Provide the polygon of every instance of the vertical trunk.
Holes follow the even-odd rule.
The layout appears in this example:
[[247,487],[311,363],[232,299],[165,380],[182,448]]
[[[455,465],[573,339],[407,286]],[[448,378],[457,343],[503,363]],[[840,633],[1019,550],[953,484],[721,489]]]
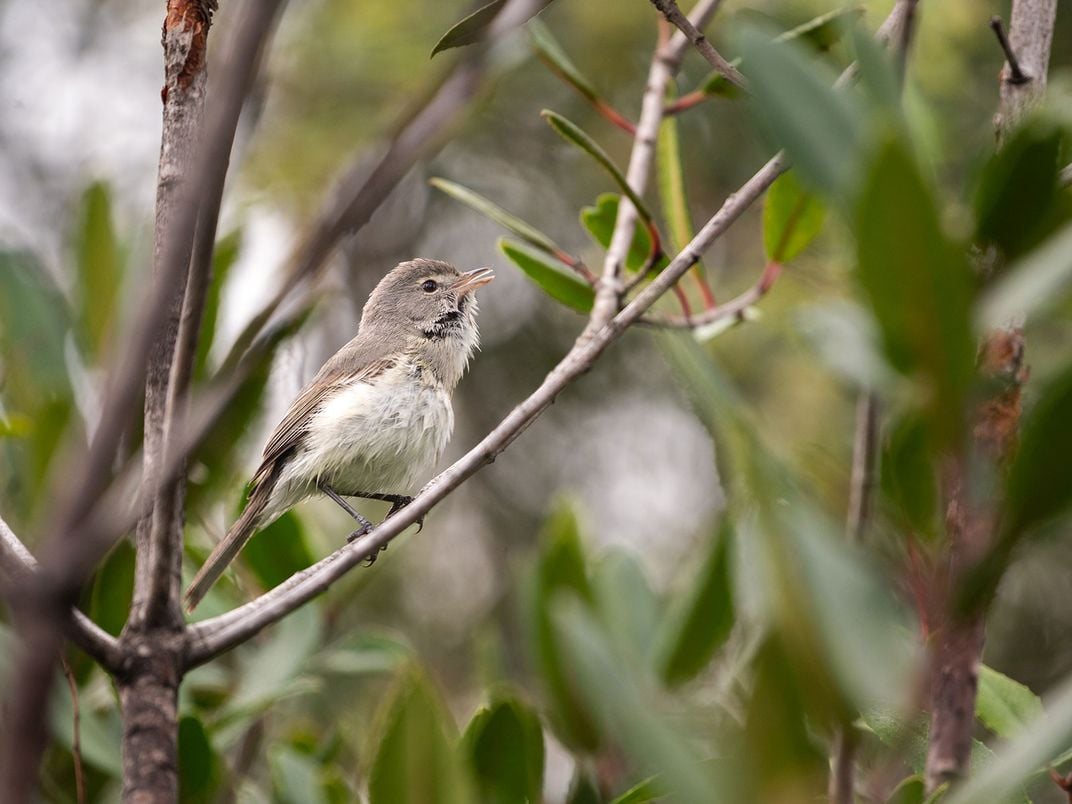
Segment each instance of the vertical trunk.
[[118,679],[123,727],[122,743],[123,787],[123,801],[127,804],[170,804],[177,801],[179,793],[178,758],[178,690],[181,677],[181,635],[155,632],[145,637],[137,637],[129,639],[130,656],[128,666]]

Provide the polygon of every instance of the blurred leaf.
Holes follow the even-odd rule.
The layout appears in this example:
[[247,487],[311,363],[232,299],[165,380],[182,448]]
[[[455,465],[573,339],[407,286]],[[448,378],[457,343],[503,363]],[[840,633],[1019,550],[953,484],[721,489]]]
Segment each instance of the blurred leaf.
[[650,584],[642,566],[633,553],[611,548],[596,563],[593,573],[592,583],[601,618],[621,650],[631,656],[646,661],[651,659],[661,615],[659,600]]
[[[580,221],[596,243],[605,249],[609,248],[616,222],[620,200],[620,195],[605,192],[597,197],[595,206],[582,207]],[[651,241],[649,231],[644,226],[635,226],[633,237],[626,259],[626,268],[633,271],[640,270],[645,264],[651,251]],[[652,268],[653,272],[661,271],[670,261],[663,255]]]
[[428,181],[432,186],[479,212],[510,231],[525,242],[551,255],[562,253],[561,249],[546,235],[479,194],[459,184],[441,178],[433,178]]
[[371,633],[355,634],[329,646],[317,654],[314,667],[321,672],[343,675],[357,675],[392,672],[413,656],[412,648],[396,639]]
[[864,90],[873,110],[885,118],[886,123],[899,124],[902,117],[902,95],[901,82],[890,51],[876,40],[869,31],[860,26],[852,26],[852,37],[860,83]]
[[289,510],[254,536],[242,551],[240,560],[251,569],[264,589],[274,588],[295,573],[312,565],[316,559],[309,547],[300,518],[294,510]]
[[918,774],[906,778],[897,786],[887,800],[886,804],[923,804],[926,798],[924,778]]
[[527,275],[530,279],[553,299],[575,310],[585,313],[590,311],[594,303],[595,292],[593,288],[570,271],[566,266],[554,259],[514,241],[502,238],[498,242],[499,249]]
[[978,689],[976,701],[976,715],[985,726],[1001,738],[1010,739],[1043,715],[1042,702],[1028,687],[985,665],[981,665],[979,670]]
[[663,799],[664,797],[655,784],[656,777],[650,777],[640,782],[612,800],[609,804],[649,804]]
[[891,384],[896,376],[882,353],[875,321],[868,311],[854,302],[838,300],[804,307],[797,313],[797,326],[825,365],[843,380],[860,390],[882,390]]
[[78,288],[80,316],[92,353],[99,354],[118,316],[116,303],[122,283],[122,258],[112,222],[111,192],[102,182],[94,182],[84,191],[80,203],[78,230],[75,239],[75,250],[78,267]]
[[798,182],[792,170],[783,174],[771,185],[765,196],[763,212],[763,236],[764,248],[767,259],[779,263],[787,263],[801,253],[821,232],[825,216],[825,208],[814,195],[805,191]]
[[[775,43],[784,42],[798,39],[821,51],[828,50],[841,39],[847,27],[846,22],[848,17],[861,17],[865,11],[864,7],[858,5],[841,8],[828,12],[783,33],[774,38]],[[704,94],[732,98],[742,94],[741,90],[733,84],[720,73],[712,71],[701,84],[701,90]],[[739,68],[743,59],[737,58],[730,62],[732,66]]]
[[596,101],[598,94],[594,87],[569,58],[545,24],[537,18],[533,18],[527,25],[533,47],[539,57],[589,101]]
[[[448,49],[472,44],[481,40],[486,36],[496,17],[506,4],[506,0],[493,0],[462,19],[449,29],[436,44],[432,51],[431,56]],[[537,6],[530,16],[534,16],[544,9],[552,0],[547,0]],[[528,18],[513,20],[513,25],[518,26],[526,22]]]
[[619,189],[633,204],[642,220],[649,224],[653,218],[645,203],[631,188],[624,175],[601,146],[577,125],[553,111],[545,109],[540,113],[556,133],[567,141],[575,145],[590,155],[600,164],[616,183]]
[[566,799],[566,804],[602,804],[602,798],[599,792],[597,782],[589,772],[578,763],[575,770]]
[[91,619],[107,632],[118,636],[126,622],[132,602],[135,567],[135,550],[128,540],[124,539],[116,543],[115,547],[111,550],[98,570],[93,580],[89,612]]
[[64,341],[70,329],[70,320],[66,301],[48,279],[44,268],[30,255],[0,251],[0,343],[3,347],[4,364],[3,391],[10,405],[11,394],[24,399],[67,391],[68,383],[64,354]]
[[758,121],[772,139],[784,148],[807,182],[831,197],[843,200],[849,198],[859,172],[865,125],[858,103],[847,93],[838,93],[831,87],[837,77],[830,68],[812,56],[803,45],[796,41],[772,42],[768,31],[752,26],[743,26],[739,35],[740,50],[744,55],[743,67],[752,93],[752,108]]
[[550,613],[551,600],[565,592],[591,605],[595,599],[588,577],[576,515],[566,503],[559,503],[545,524],[541,536],[541,551],[537,565],[532,615],[536,657],[551,706],[551,723],[564,743],[571,748],[593,751],[599,746],[599,735],[563,663],[559,641],[553,628]]
[[257,645],[255,649],[244,653],[240,662],[239,683],[234,695],[220,715],[224,718],[245,717],[263,710],[285,697],[308,691],[308,685],[297,682],[307,668],[308,660],[320,643],[321,635],[319,606],[307,604],[288,616],[275,626],[267,641]]
[[373,758],[369,778],[369,804],[453,804],[467,800],[464,779],[457,754],[451,743],[454,733],[454,726],[439,697],[429,681],[416,666],[411,665],[400,672],[382,705],[378,716]]
[[1067,225],[1008,269],[986,289],[977,308],[977,320],[979,329],[992,329],[1005,326],[1024,317],[1034,319],[1054,308],[1063,300],[1068,298],[1072,283],[1072,225]]
[[195,361],[194,376],[200,378],[205,376],[208,358],[215,339],[217,321],[222,291],[231,270],[239,255],[243,236],[242,230],[236,229],[222,238],[216,243],[213,255],[211,281],[207,290],[203,311]]
[[975,344],[970,323],[972,277],[963,251],[947,241],[941,229],[939,211],[912,158],[894,141],[881,148],[866,178],[855,220],[859,277],[880,326],[887,354],[896,368],[923,381],[929,428],[937,448],[952,448],[963,434],[966,394],[974,375]]
[[219,776],[219,764],[204,726],[197,717],[186,715],[179,720],[178,735],[180,802],[201,802],[210,800]]
[[705,667],[729,635],[735,619],[733,595],[730,583],[730,562],[729,551],[733,530],[728,517],[724,517],[719,530],[712,540],[707,557],[687,592],[678,596],[670,616],[666,619],[659,641],[659,670],[663,681],[669,685],[675,685],[693,678]]
[[1013,740],[1002,746],[992,761],[982,768],[974,769],[971,777],[954,789],[944,800],[945,804],[990,804],[1008,799],[1023,800],[1021,783],[1039,769],[1045,767],[1072,743],[1072,680],[1066,678],[1052,694],[1047,696],[1046,712],[1024,727]]
[[[80,750],[85,763],[114,778],[122,778],[122,764],[120,750],[123,729],[118,709],[110,700],[107,711],[91,705],[87,694],[88,686],[79,688],[80,717],[79,724]],[[73,705],[67,681],[61,675],[54,680],[48,712],[48,721],[52,737],[69,752],[73,748]]]
[[275,792],[274,801],[280,804],[328,804],[320,776],[320,767],[312,758],[287,746],[275,746],[269,751],[269,756]]
[[1063,373],[1044,387],[1035,406],[1024,419],[1020,443],[1008,475],[1006,508],[1003,518],[1003,531],[1007,538],[1016,538],[1037,525],[1065,511],[1072,502],[1072,484],[1068,483],[1067,460],[1072,451],[1072,365],[1068,365]]
[[910,531],[929,537],[936,536],[940,528],[938,513],[939,498],[937,480],[928,447],[925,425],[916,417],[906,416],[892,423],[882,448],[880,482],[884,498],[892,504],[894,517]]
[[659,134],[656,144],[656,161],[657,183],[662,211],[667,223],[669,234],[669,241],[675,251],[681,251],[693,237],[693,225],[689,209],[681,154],[678,122],[676,116],[665,116],[660,124]]
[[978,242],[997,246],[1008,259],[1016,258],[1034,247],[1053,229],[1058,198],[1063,132],[1049,120],[1035,118],[1016,128],[1009,139],[990,159],[983,170],[973,199],[976,219],[975,237]]
[[560,638],[566,665],[583,691],[584,699],[596,715],[604,732],[613,738],[639,770],[657,770],[661,773],[653,783],[676,801],[697,804],[720,800],[717,780],[699,760],[686,740],[671,729],[653,708],[656,696],[638,676],[630,663],[614,653],[604,631],[577,598],[559,595],[551,604],[551,615],[556,633]]
[[539,804],[542,800],[542,788],[544,765],[543,735],[539,719],[535,711],[520,699],[511,696],[498,699],[488,708],[482,708],[474,717],[463,736],[462,744],[470,762],[476,782],[479,800],[488,804]]

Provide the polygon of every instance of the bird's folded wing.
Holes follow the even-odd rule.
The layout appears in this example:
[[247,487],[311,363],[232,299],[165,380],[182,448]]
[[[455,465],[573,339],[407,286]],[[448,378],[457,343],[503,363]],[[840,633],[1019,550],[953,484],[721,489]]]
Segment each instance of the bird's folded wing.
[[396,361],[392,358],[383,358],[373,361],[356,370],[327,365],[301,393],[293,403],[269,439],[264,450],[262,462],[253,478],[254,489],[267,477],[276,461],[296,447],[308,430],[312,417],[324,402],[339,390],[356,382],[368,381],[392,367]]

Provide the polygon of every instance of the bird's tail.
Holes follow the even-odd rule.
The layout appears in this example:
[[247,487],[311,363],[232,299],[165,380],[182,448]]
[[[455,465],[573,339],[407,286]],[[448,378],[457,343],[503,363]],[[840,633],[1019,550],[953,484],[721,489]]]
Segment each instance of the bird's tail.
[[275,478],[271,477],[256,487],[251,495],[244,511],[231,527],[224,538],[220,541],[195,576],[184,595],[184,605],[187,611],[193,610],[220,576],[262,524],[261,518],[270,497]]

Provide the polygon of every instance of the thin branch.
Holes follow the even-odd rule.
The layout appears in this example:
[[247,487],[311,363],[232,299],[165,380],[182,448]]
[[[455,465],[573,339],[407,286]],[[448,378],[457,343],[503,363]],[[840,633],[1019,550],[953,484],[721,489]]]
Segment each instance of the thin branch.
[[1015,85],[1024,84],[1031,80],[1030,76],[1026,75],[1021,68],[1015,52],[1012,47],[1006,35],[1002,18],[995,14],[990,21],[990,25],[1006,58],[1009,73],[1007,81]]
[[715,70],[733,84],[742,89],[747,89],[747,83],[743,75],[714,48],[699,27],[691,21],[682,13],[675,0],[651,0],[652,4],[656,7],[671,24],[678,28]]
[[631,326],[698,261],[701,255],[756,201],[784,168],[778,157],[767,164],[732,195],[673,260],[635,299],[596,332],[580,336],[568,353],[529,397],[512,410],[483,440],[423,488],[410,505],[381,524],[368,535],[345,546],[251,602],[222,615],[190,625],[188,632],[187,662],[190,667],[202,664],[238,645],[329,588],[333,582],[381,548],[422,517],[464,481],[493,461],[547,408],[567,385],[589,370],[605,349]]
[[78,688],[69,664],[65,658],[61,658],[61,667],[69,688],[72,702],[72,756],[74,769],[76,792],[76,801],[80,804],[86,804],[84,773],[81,750],[80,709]]
[[[651,173],[667,87],[679,67],[689,42],[686,36],[680,32],[658,46],[653,56],[644,92],[626,176],[627,182],[639,197],[643,194]],[[618,311],[623,292],[621,274],[634,235],[638,214],[633,204],[623,196],[620,201],[614,229],[605,257],[603,269],[587,331],[591,333],[606,323]],[[718,8],[721,0],[701,0],[693,10],[693,17],[698,25],[704,26]],[[653,224],[649,227],[653,253],[659,248],[658,233]]]
[[877,449],[878,421],[878,401],[874,392],[864,391],[859,396],[857,401],[853,456],[850,484],[850,491],[846,527],[846,534],[849,541],[857,544],[862,541],[870,516],[875,476],[875,468]]

